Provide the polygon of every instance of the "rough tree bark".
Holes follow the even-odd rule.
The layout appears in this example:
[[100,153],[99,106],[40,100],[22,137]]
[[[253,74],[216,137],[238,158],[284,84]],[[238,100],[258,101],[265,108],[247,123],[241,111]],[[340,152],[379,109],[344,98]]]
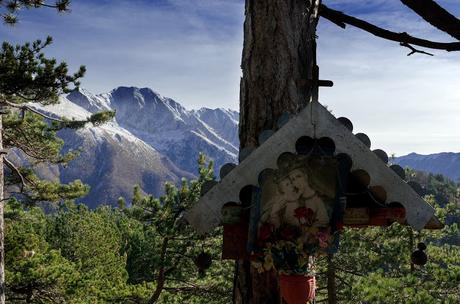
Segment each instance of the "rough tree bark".
[[[306,79],[311,79],[314,65],[316,64],[315,55],[316,46],[315,41],[315,34],[317,21],[316,12],[317,2],[310,0],[246,0],[245,8],[244,41],[242,60],[242,67],[243,75],[240,86],[240,148],[257,147],[257,137],[262,130],[269,129],[275,129],[277,119],[285,112],[296,113],[306,106],[312,96],[312,89],[304,83]],[[274,303],[281,303],[276,276],[271,273],[259,274],[251,267],[249,262],[237,262],[235,274],[234,302],[239,304]]]
[[4,265],[5,261],[4,256],[4,188],[3,155],[3,120],[2,114],[3,110],[0,106],[0,304],[5,304],[5,293],[6,291]]

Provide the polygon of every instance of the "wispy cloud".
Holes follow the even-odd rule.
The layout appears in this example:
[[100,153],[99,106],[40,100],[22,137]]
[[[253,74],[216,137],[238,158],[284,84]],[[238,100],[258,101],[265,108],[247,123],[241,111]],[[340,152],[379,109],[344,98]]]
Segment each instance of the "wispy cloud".
[[[90,0],[73,1],[71,14],[60,15],[51,10],[36,10],[23,12],[21,24],[15,28],[0,27],[0,35],[6,40],[19,42],[43,37],[50,33],[55,39],[55,45],[49,49],[49,54],[68,62],[73,69],[82,63],[87,65],[88,73],[83,82],[84,86],[94,93],[104,92],[120,85],[148,86],[167,96],[173,97],[190,108],[205,106],[238,108],[238,99],[244,12],[244,0]],[[444,151],[460,151],[457,117],[460,112],[460,54],[435,51],[434,57],[420,55],[406,56],[408,50],[395,43],[383,40],[351,27],[343,30],[322,19],[319,28],[318,52],[321,77],[334,80],[334,87],[321,89],[321,100],[331,108],[336,115],[349,117],[354,123],[356,131],[368,133],[375,146],[400,155],[413,151],[428,153]],[[323,0],[329,6],[399,32],[406,31],[412,34],[442,41],[451,41],[452,38],[434,29],[397,0]],[[459,17],[460,11],[457,0],[438,1]]]
[[[460,151],[460,136],[457,132],[458,128],[457,117],[460,112],[460,91],[457,86],[460,81],[460,54],[433,50],[434,57],[420,55],[406,56],[409,50],[401,47],[397,43],[383,40],[351,27],[343,30],[324,20],[320,23],[319,36],[319,61],[322,77],[334,80],[334,88],[321,90],[321,100],[333,109],[336,115],[349,117],[354,123],[357,132],[365,132],[372,138],[374,148],[382,148],[400,155],[415,151],[421,153],[430,153],[444,151]],[[391,24],[396,31],[406,31],[432,39],[452,40],[417,18],[411,18],[410,13],[404,10],[398,1],[390,1],[398,4],[400,8],[388,9],[384,15],[377,10],[359,13],[361,18],[381,24]],[[351,5],[354,1],[346,1]]]
[[22,21],[18,27],[12,29],[1,27],[0,32],[7,40],[20,42],[35,39],[51,34],[55,39],[55,45],[48,50],[49,54],[66,61],[75,69],[80,64],[86,64],[89,72],[81,84],[93,92],[103,92],[120,85],[149,86],[165,95],[176,98],[190,107],[211,106],[220,106],[236,108],[238,103],[239,68],[242,43],[242,26],[244,10],[244,3],[240,1],[208,0],[186,1],[180,0],[156,1],[121,1],[73,1],[72,12],[63,16],[51,10],[44,10],[25,12],[21,15]]

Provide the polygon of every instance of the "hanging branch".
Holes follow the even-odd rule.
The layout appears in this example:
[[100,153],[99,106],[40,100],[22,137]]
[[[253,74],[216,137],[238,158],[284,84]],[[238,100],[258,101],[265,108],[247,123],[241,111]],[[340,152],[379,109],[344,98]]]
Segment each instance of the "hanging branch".
[[21,181],[21,191],[22,193],[26,184],[26,179],[22,174],[18,168],[10,161],[5,157],[3,157],[3,160],[6,165],[17,175],[18,175]]
[[320,15],[342,28],[345,28],[347,24],[354,26],[370,33],[380,38],[410,45],[415,45],[428,48],[449,51],[460,51],[460,42],[450,42],[452,43],[437,42],[414,37],[405,32],[398,33],[387,30],[352,16],[347,15],[339,11],[331,9],[322,4],[320,7]]
[[433,54],[423,51],[419,50],[415,48],[409,44],[407,43],[401,42],[400,45],[408,48],[412,51],[406,55],[409,56],[410,56],[416,53],[419,53],[424,54],[429,56],[433,56]]
[[442,7],[432,0],[401,0],[401,2],[412,10],[433,26],[442,31],[459,40],[460,40],[460,20],[455,17]]

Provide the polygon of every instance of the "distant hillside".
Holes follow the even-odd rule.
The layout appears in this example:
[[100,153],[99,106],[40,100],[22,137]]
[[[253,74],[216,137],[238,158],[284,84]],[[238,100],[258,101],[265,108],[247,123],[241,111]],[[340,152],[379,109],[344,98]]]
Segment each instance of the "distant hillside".
[[423,155],[415,153],[411,153],[405,156],[398,157],[393,161],[403,167],[409,167],[417,170],[424,171],[432,173],[444,175],[457,182],[460,182],[460,153],[444,152],[435,154]]

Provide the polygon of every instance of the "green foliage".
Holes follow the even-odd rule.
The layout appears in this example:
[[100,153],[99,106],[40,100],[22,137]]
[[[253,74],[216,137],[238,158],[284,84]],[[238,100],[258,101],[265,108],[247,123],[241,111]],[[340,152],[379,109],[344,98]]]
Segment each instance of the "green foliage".
[[[127,209],[125,199],[119,198],[120,208],[103,206],[91,211],[85,206],[67,202],[52,213],[46,214],[38,208],[24,209],[24,204],[12,200],[7,204],[7,263],[8,301],[12,303],[146,303],[154,297],[157,303],[231,303],[232,273],[232,262],[220,262],[221,239],[222,231],[218,229],[206,238],[196,235],[192,229],[181,220],[183,209],[194,204],[200,195],[201,184],[212,177],[212,164],[206,165],[205,157],[200,156],[200,176],[198,180],[189,182],[184,180],[179,188],[169,184],[165,185],[165,195],[159,198],[142,195],[139,187],[135,187],[133,205]],[[211,267],[204,272],[196,266],[196,256],[204,251],[213,257]]]
[[[57,63],[55,59],[47,59],[42,50],[51,43],[52,39],[48,37],[45,42],[38,40],[30,44],[18,45],[14,46],[4,41],[0,53],[0,106],[3,110],[9,109],[9,115],[3,115],[3,142],[5,148],[16,150],[21,157],[27,161],[24,168],[16,168],[12,162],[6,159],[5,163],[12,172],[7,177],[8,184],[21,184],[20,192],[24,195],[23,200],[29,203],[40,201],[56,201],[76,198],[85,195],[89,189],[78,180],[62,186],[57,182],[45,181],[38,178],[34,173],[34,166],[39,163],[52,163],[64,165],[77,156],[79,151],[71,151],[61,156],[63,141],[57,137],[56,131],[63,128],[79,128],[90,122],[94,125],[99,125],[113,118],[116,112],[108,111],[93,114],[88,119],[79,121],[62,118],[50,117],[33,108],[29,103],[45,105],[57,103],[60,94],[71,91],[71,86],[78,87],[78,80],[84,75],[85,69],[83,65],[74,75],[68,75],[68,69],[65,63]],[[19,1],[21,5],[28,6],[26,2]]]
[[117,226],[117,213],[108,207],[101,207],[94,211],[90,211],[86,206],[69,203],[61,206],[57,212],[48,218],[49,222],[47,234],[47,238],[52,246],[59,249],[63,257],[73,263],[80,275],[74,287],[75,291],[73,298],[93,303],[99,301],[108,302],[115,297],[119,297],[119,291],[124,292],[127,275],[125,268],[125,256],[121,254],[122,239],[120,231]]
[[34,113],[26,112],[23,117],[17,112],[13,112],[3,117],[3,126],[5,130],[3,136],[3,143],[5,148],[18,148],[34,162],[34,164],[41,162],[66,163],[79,155],[75,152],[71,152],[64,155],[59,154],[64,143],[63,140],[56,136],[56,131],[47,123],[43,119],[40,115]]
[[197,201],[200,196],[201,185],[212,178],[212,164],[206,165],[206,160],[202,154],[199,159],[199,179],[191,182],[184,180],[179,188],[169,184],[165,184],[165,194],[159,198],[155,198],[149,195],[142,197],[139,186],[134,187],[132,206],[122,210],[129,220],[130,225],[126,232],[127,244],[126,248],[129,279],[131,283],[152,282],[156,285],[150,300],[158,300],[162,303],[226,303],[230,301],[230,267],[229,263],[218,264],[214,262],[206,275],[194,264],[198,255],[204,252],[210,254],[215,261],[219,259],[221,244],[221,230],[217,230],[209,237],[205,238],[196,234],[191,227],[185,224],[182,219],[183,212]]
[[56,1],[51,4],[48,3],[44,0],[11,0],[9,1],[0,1],[0,14],[5,24],[10,25],[14,25],[18,22],[18,18],[17,13],[22,9],[30,9],[35,8],[46,7],[55,8],[59,12],[64,12],[69,10],[70,0],[60,0]]
[[7,298],[13,303],[66,303],[67,297],[66,291],[76,279],[78,274],[73,264],[60,255],[59,250],[51,247],[45,237],[47,222],[46,216],[40,208],[33,208],[25,212],[17,202],[11,201],[7,206],[5,214],[6,221],[5,246],[6,264]]
[[[410,227],[394,224],[388,227],[380,227],[361,229],[345,229],[340,242],[340,251],[334,256],[333,263],[328,265],[325,259],[320,261],[319,287],[327,287],[326,274],[332,268],[337,284],[337,295],[339,303],[439,303],[460,303],[460,244],[459,239],[460,231],[458,226],[460,211],[459,203],[436,204],[435,197],[442,192],[450,197],[455,197],[457,190],[448,180],[441,181],[437,178],[441,183],[432,188],[433,194],[424,198],[436,208],[436,216],[447,225],[441,230],[431,230],[414,231]],[[410,258],[418,242],[424,242],[427,246],[428,263],[424,266],[412,265]],[[324,288],[319,292],[318,301],[328,299]],[[427,182],[436,177],[427,175]]]
[[[8,300],[12,303],[217,303],[231,303],[233,276],[233,263],[220,260],[222,228],[217,229],[205,237],[197,235],[182,219],[182,213],[199,199],[202,182],[212,179],[212,164],[206,165],[205,157],[200,156],[200,177],[194,181],[183,180],[179,188],[170,184],[165,184],[165,194],[158,198],[143,194],[138,186],[134,187],[132,205],[127,208],[125,199],[119,198],[119,208],[103,206],[91,211],[86,206],[69,203],[62,204],[54,213],[46,214],[38,208],[24,209],[23,204],[13,200],[8,202],[6,212],[6,241]],[[451,189],[442,183],[432,189],[435,193],[425,199],[436,208],[436,216],[447,225],[441,230],[418,232],[396,223],[390,226],[361,229],[345,229],[340,242],[340,249],[329,265],[326,258],[318,258],[318,291],[317,302],[327,301],[327,274],[332,274],[336,281],[338,303],[460,303],[460,251],[458,219],[460,215],[458,201],[440,205],[435,200],[437,191],[448,189],[449,197],[457,195],[458,189]],[[427,244],[428,263],[424,266],[411,265],[410,257],[419,241]],[[202,253],[210,254],[212,261],[210,269],[199,269],[196,257]]]
[[56,60],[46,58],[42,51],[46,47],[52,43],[52,38],[48,36],[44,42],[37,40],[31,44],[29,43],[14,46],[4,41],[0,53],[0,95],[3,102],[7,101],[16,104],[31,102],[39,102],[43,104],[49,104],[56,103],[60,94],[70,92],[69,85],[73,84],[77,87],[79,84],[78,79],[84,75],[86,69],[82,65],[74,75],[68,75],[68,71],[67,64],[63,62],[57,64]]

